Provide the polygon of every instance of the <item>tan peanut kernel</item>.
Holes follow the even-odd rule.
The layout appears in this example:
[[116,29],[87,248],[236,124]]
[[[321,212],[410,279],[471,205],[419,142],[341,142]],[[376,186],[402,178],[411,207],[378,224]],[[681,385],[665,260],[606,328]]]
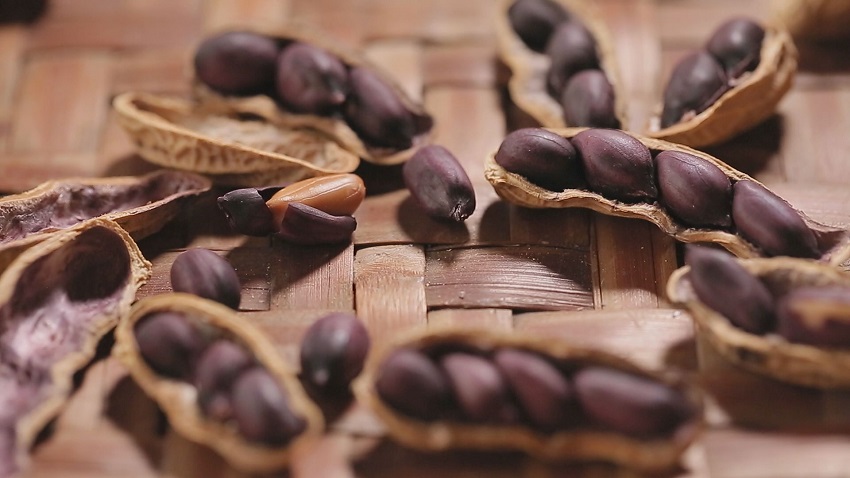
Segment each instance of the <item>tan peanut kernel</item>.
[[273,215],[273,223],[278,230],[290,203],[297,202],[313,207],[329,214],[340,216],[353,214],[365,196],[365,185],[359,176],[352,174],[338,174],[307,179],[292,184],[280,190],[266,202]]

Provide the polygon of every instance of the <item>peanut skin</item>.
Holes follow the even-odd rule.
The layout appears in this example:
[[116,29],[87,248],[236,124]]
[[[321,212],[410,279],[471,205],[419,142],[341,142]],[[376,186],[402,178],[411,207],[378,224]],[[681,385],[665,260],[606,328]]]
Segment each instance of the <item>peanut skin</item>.
[[199,330],[192,325],[183,315],[177,313],[161,312],[148,315],[135,324],[134,331],[140,354],[147,364],[157,372],[169,377],[190,380],[197,359],[205,345]]
[[271,38],[251,32],[227,32],[206,39],[199,47],[194,58],[194,66],[198,79],[210,87],[225,94],[240,95],[247,95],[264,93],[272,87],[275,74],[275,64],[279,49],[276,42]]
[[575,19],[559,24],[555,29],[546,47],[545,53],[551,59],[551,64],[547,79],[547,85],[551,95],[558,98],[571,77],[583,70],[598,68],[599,60],[596,51],[596,42],[590,31],[580,22]]
[[563,116],[566,123],[573,126],[583,126],[601,128],[617,128],[621,126],[615,110],[615,92],[605,73],[598,69],[587,69],[577,73],[567,82],[559,99],[563,110]]
[[228,261],[214,252],[207,249],[195,248],[181,253],[175,258],[170,271],[172,289],[176,292],[185,292],[222,303],[236,310],[241,300],[241,290],[240,283],[237,273]]
[[473,186],[464,168],[450,151],[440,145],[429,145],[418,150],[403,166],[403,180],[415,201],[430,217],[462,222],[474,212],[476,203]]
[[591,190],[600,194],[607,198],[630,202],[653,200],[657,197],[658,193],[655,181],[655,169],[652,156],[648,148],[635,138],[621,131],[606,129],[591,129],[580,132],[570,140],[580,154],[586,178]]
[[663,96],[663,110],[661,116],[661,128],[667,127],[683,121],[688,114],[698,114],[706,109],[718,99],[727,89],[727,77],[722,65],[708,52],[700,50],[689,55],[680,61],[675,67],[665,88]]
[[505,137],[494,157],[495,161],[507,171],[523,176],[532,183],[553,191],[561,191],[565,189],[587,187],[578,153],[568,139],[543,128],[524,128],[512,132]]
[[339,58],[323,49],[305,43],[297,42],[284,48],[277,61],[277,94],[286,106],[297,112],[323,115],[332,113],[340,108],[345,101],[348,90],[348,70]]
[[270,373],[261,367],[256,367],[242,373],[235,381],[232,393],[233,413],[238,430],[245,439],[251,442],[259,442],[275,446],[286,444],[306,428],[306,422],[291,409],[285,392]]
[[345,393],[353,379],[361,372],[370,347],[370,338],[365,326],[355,315],[348,313],[332,313],[319,319],[310,326],[302,339],[300,351],[301,372],[304,380],[318,390],[330,393]]
[[729,77],[733,79],[741,76],[744,72],[754,70],[760,61],[760,53],[765,35],[765,30],[752,20],[745,18],[734,18],[727,21],[718,28],[706,44],[706,50],[714,56],[724,67]]
[[782,297],[777,306],[777,332],[789,341],[827,347],[847,347],[850,343],[850,287],[834,286],[818,287],[810,286],[795,289]]
[[455,399],[466,418],[476,422],[497,422],[509,420],[510,412],[508,394],[505,382],[497,367],[488,359],[468,353],[454,352],[442,357],[440,363],[451,384]]
[[447,378],[439,367],[428,357],[421,352],[407,349],[403,349],[395,352],[382,364],[375,384],[378,395],[389,404],[400,411],[414,417],[428,420],[438,418],[445,413],[451,401],[451,389]]
[[708,227],[729,228],[732,224],[731,206],[732,202],[732,185],[730,180],[718,167],[703,159],[685,152],[675,151],[663,151],[656,156],[655,160],[660,194],[659,201],[670,214],[686,225],[697,227]]
[[513,29],[526,45],[534,51],[543,52],[556,26],[569,18],[568,13],[558,4],[550,0],[517,0],[508,9],[508,19]]

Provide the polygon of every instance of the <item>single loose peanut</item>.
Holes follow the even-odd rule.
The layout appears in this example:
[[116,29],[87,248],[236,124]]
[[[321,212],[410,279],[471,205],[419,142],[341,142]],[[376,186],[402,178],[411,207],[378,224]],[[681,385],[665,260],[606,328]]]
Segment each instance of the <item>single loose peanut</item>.
[[350,383],[362,371],[370,346],[369,334],[364,325],[353,313],[333,313],[320,318],[309,327],[301,342],[300,353],[301,374],[304,380],[320,392],[329,393],[347,393]]
[[474,212],[476,203],[473,186],[464,168],[451,152],[439,145],[429,145],[418,150],[403,167],[403,177],[405,185],[418,205],[431,217],[462,222]]
[[266,203],[272,213],[275,230],[280,230],[282,222],[285,216],[289,204],[296,202],[318,209],[328,214],[338,216],[351,215],[359,207],[366,193],[365,186],[361,178],[354,174],[337,174],[306,179],[292,184],[275,193]]
[[236,310],[241,300],[241,290],[239,278],[233,267],[228,261],[211,250],[200,248],[193,248],[178,255],[172,264],[170,274],[172,289],[176,292],[186,292],[222,303]]

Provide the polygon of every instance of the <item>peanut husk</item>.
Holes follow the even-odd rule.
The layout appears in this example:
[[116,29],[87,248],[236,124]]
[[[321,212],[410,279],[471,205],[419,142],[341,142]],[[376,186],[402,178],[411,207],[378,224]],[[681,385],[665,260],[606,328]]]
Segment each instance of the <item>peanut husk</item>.
[[[532,208],[560,208],[577,207],[590,209],[600,213],[613,216],[642,219],[653,223],[665,233],[678,240],[686,243],[707,242],[718,244],[737,256],[744,258],[764,257],[763,251],[739,235],[727,230],[695,228],[680,224],[657,203],[626,203],[609,199],[591,191],[580,189],[568,189],[558,192],[545,189],[530,182],[521,176],[507,171],[494,161],[495,152],[485,159],[485,176],[500,197],[517,205]],[[815,235],[820,249],[823,253],[819,260],[835,266],[850,258],[850,232],[841,228],[821,224],[808,218],[804,213],[797,211]],[[720,169],[733,181],[743,180],[758,181],[724,163],[715,157],[689,147],[645,136],[629,133],[653,151],[658,152],[668,150],[685,152],[709,161]],[[568,139],[587,128],[550,129]]]
[[[129,370],[134,380],[163,410],[176,431],[190,440],[211,447],[235,468],[248,472],[268,472],[285,468],[296,448],[308,446],[318,437],[323,428],[323,419],[320,411],[309,399],[298,381],[296,372],[284,363],[273,345],[264,334],[224,305],[185,293],[170,293],[149,297],[139,301],[116,329],[116,343],[113,353]],[[243,344],[267,370],[275,377],[286,392],[292,410],[303,418],[307,424],[305,431],[284,446],[273,447],[247,441],[241,437],[232,424],[218,422],[205,417],[198,406],[196,388],[190,383],[160,375],[148,366],[140,354],[134,332],[134,326],[142,318],[151,313],[165,311],[183,313],[212,337],[225,337]]]
[[[716,351],[728,361],[747,370],[792,384],[825,389],[850,388],[850,349],[824,348],[806,344],[792,343],[774,334],[760,336],[746,332],[733,325],[719,313],[709,308],[697,298],[689,278],[690,266],[684,266],[673,273],[668,282],[666,291],[669,299],[686,307],[695,321],[697,333],[707,340]],[[850,286],[850,276],[833,267],[807,260],[779,257],[781,258],[740,260],[741,265],[751,273],[761,278],[775,296],[797,287],[837,285]]]
[[736,84],[726,92],[704,111],[667,128],[659,129],[661,105],[659,106],[656,116],[650,120],[647,136],[693,147],[701,147],[723,142],[759,124],[775,113],[778,104],[791,87],[797,70],[798,53],[790,34],[782,27],[768,24],[765,28],[765,37],[762,44],[760,62],[754,71],[746,73],[736,80]]
[[775,0],[771,4],[775,18],[776,24],[784,25],[795,39],[809,41],[834,41],[850,37],[850,1],[846,0]]
[[[625,359],[600,351],[578,347],[557,339],[527,335],[497,333],[487,329],[445,326],[415,331],[398,337],[370,356],[363,372],[354,383],[354,390],[358,400],[369,407],[384,423],[392,437],[407,446],[424,451],[441,451],[455,449],[465,449],[491,451],[519,450],[546,461],[606,461],[630,468],[647,471],[667,470],[676,465],[682,453],[694,441],[702,427],[702,400],[700,392],[680,377],[668,374],[645,371]],[[693,419],[681,425],[670,437],[647,440],[636,439],[610,431],[577,428],[548,434],[535,431],[529,427],[518,425],[477,424],[445,421],[427,422],[400,413],[382,400],[375,389],[378,371],[383,361],[399,348],[419,349],[442,344],[458,344],[484,351],[492,350],[498,347],[513,347],[536,352],[559,359],[568,359],[577,363],[601,365],[652,378],[682,390],[696,410]]]

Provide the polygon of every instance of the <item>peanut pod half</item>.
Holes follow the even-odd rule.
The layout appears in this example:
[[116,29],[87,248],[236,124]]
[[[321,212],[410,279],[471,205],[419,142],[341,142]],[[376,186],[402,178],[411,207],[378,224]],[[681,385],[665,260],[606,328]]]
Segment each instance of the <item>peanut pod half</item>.
[[210,182],[201,176],[189,173],[163,170],[140,176],[101,178],[72,178],[48,181],[28,191],[0,198],[0,272],[4,269],[15,256],[25,249],[45,239],[55,231],[72,227],[88,219],[99,217],[115,221],[137,240],[156,232],[175,216],[188,201],[210,189]]
[[[698,333],[722,356],[730,362],[752,372],[792,384],[825,389],[850,388],[850,314],[850,277],[831,266],[806,260],[781,257],[766,259],[735,259],[739,267],[763,283],[770,292],[776,306],[776,323],[771,330],[761,335],[745,331],[699,298],[694,287],[693,267],[685,266],[675,271],[668,281],[666,292],[669,300],[686,307],[694,319]],[[726,297],[731,307],[742,298]],[[836,342],[844,337],[843,346]],[[746,309],[750,303],[740,305]],[[840,287],[841,295],[835,295]],[[790,306],[791,310],[781,310]]]
[[353,384],[358,400],[371,408],[382,420],[393,438],[412,448],[431,451],[458,449],[522,451],[548,461],[606,461],[637,470],[666,470],[676,465],[681,454],[697,436],[703,422],[701,393],[679,378],[645,371],[622,359],[599,351],[580,348],[558,340],[532,336],[500,334],[487,330],[444,327],[417,331],[398,338],[378,353],[370,355],[363,373]]
[[[138,302],[116,330],[116,343],[113,353],[129,370],[135,381],[162,408],[175,430],[190,440],[210,447],[236,468],[250,473],[283,469],[287,464],[295,447],[308,446],[324,427],[321,412],[307,397],[298,380],[295,371],[286,366],[267,337],[224,305],[184,293],[172,293],[148,297]],[[223,339],[249,354],[229,351],[218,345]],[[146,332],[153,320],[166,323],[158,331]],[[167,343],[174,347],[169,352],[148,344]],[[233,390],[225,396],[220,393],[224,384]],[[211,372],[218,366],[222,372],[217,375]],[[179,335],[174,336],[170,330],[177,330]],[[170,369],[179,373],[166,373]]]
[[[194,92],[197,99],[206,106],[229,109],[258,116],[283,129],[311,128],[323,132],[359,158],[378,164],[397,164],[403,162],[419,147],[428,143],[434,122],[421,105],[408,95],[391,76],[356,53],[346,50],[321,33],[303,28],[291,28],[283,31],[223,32],[206,38],[199,48],[195,60]],[[240,78],[228,78],[223,83],[220,77],[233,71],[244,60],[259,63],[255,71],[260,77],[253,85],[244,83]],[[278,55],[271,58],[273,72],[268,74],[269,41],[277,47]],[[223,88],[232,79],[247,87],[242,90]]]
[[94,357],[99,340],[127,313],[138,289],[150,275],[151,267],[127,232],[114,222],[96,218],[55,233],[19,255],[0,276],[0,404],[0,473],[0,477],[14,476],[25,467],[27,454],[42,428],[58,415],[74,388],[74,375]]
[[[609,33],[590,4],[576,0],[502,0],[496,18],[496,35],[499,58],[512,71],[508,87],[512,101],[524,112],[544,127],[590,126],[603,127],[618,127],[627,125],[625,98],[620,90],[621,81]],[[531,48],[523,39],[529,35],[540,37],[533,41],[544,49]],[[595,59],[583,51],[593,49],[589,43],[595,43]]]
[[[556,191],[546,189],[506,169],[502,165],[523,164],[521,160],[510,158],[506,161],[498,150],[485,160],[485,176],[501,198],[521,206],[533,208],[561,208],[574,207],[587,208],[603,214],[647,220],[655,224],[665,233],[682,242],[708,242],[720,245],[739,257],[746,258],[782,255],[812,258],[835,265],[842,264],[850,255],[850,231],[817,223],[793,208],[754,179],[707,154],[684,146],[635,134],[608,130],[596,130],[595,136],[631,136],[635,141],[616,149],[624,154],[641,144],[650,151],[656,163],[662,154],[682,153],[721,171],[741,199],[751,198],[738,205],[733,195],[731,205],[714,197],[710,200],[695,200],[691,203],[706,209],[697,215],[704,221],[723,223],[727,221],[716,209],[723,207],[735,220],[733,227],[689,225],[662,205],[675,205],[676,201],[665,197],[665,192],[676,194],[680,191],[713,191],[722,198],[728,197],[723,188],[712,186],[714,175],[688,173],[693,165],[685,162],[672,168],[679,173],[666,179],[657,173],[660,199],[646,199],[641,202],[617,200],[585,188]],[[651,196],[650,184],[653,179],[646,171],[643,160],[629,168],[640,173],[639,179],[628,176],[625,168],[610,170],[607,178],[618,182],[609,187],[630,187],[633,191],[631,198],[641,195]],[[612,167],[609,147],[601,140],[593,144],[596,167]],[[548,129],[548,131],[570,140],[584,132],[595,131],[584,128]],[[590,156],[579,151],[579,155],[585,162]],[[513,148],[504,147],[499,150],[513,152]],[[574,158],[565,157],[565,161],[575,162]],[[637,161],[622,157],[619,161]],[[594,171],[585,169],[585,177]]]

